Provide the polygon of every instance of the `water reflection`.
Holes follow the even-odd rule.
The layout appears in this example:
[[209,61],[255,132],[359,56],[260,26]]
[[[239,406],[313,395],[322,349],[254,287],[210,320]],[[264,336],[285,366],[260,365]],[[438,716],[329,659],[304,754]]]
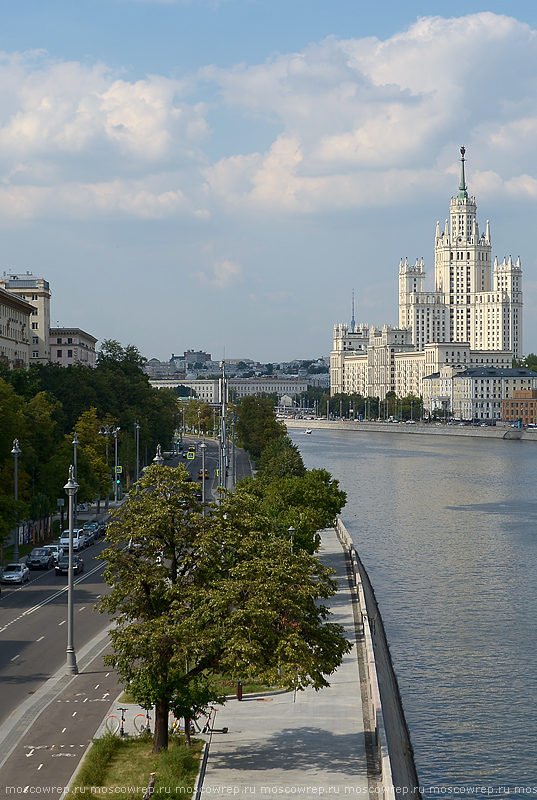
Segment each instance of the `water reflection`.
[[[537,444],[521,442],[409,436],[402,434],[350,434],[315,430],[311,438],[291,429],[290,436],[299,447],[307,466],[328,468],[349,496],[342,515],[371,577],[383,615],[412,736],[421,783],[425,786],[491,785],[496,789],[495,796],[509,796],[496,788],[500,785],[534,787],[537,794],[536,753],[537,732],[535,651],[537,610]],[[427,791],[424,796],[439,796]]]

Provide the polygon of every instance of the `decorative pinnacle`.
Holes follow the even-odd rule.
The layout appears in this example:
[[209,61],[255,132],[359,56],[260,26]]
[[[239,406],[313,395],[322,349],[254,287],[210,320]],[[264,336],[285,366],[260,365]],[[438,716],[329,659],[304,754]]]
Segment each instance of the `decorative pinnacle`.
[[468,199],[468,195],[467,190],[465,179],[465,154],[466,150],[464,146],[460,146],[461,160],[461,179],[459,188],[458,199]]

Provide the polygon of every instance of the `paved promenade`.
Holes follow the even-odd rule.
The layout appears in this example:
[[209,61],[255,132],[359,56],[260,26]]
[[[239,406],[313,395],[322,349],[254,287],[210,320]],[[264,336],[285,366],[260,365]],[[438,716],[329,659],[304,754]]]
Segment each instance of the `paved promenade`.
[[[198,735],[210,744],[202,795],[221,794],[251,795],[300,794],[307,798],[331,794],[366,795],[368,790],[363,713],[356,648],[352,649],[331,679],[331,686],[318,692],[310,689],[303,692],[279,694],[261,698],[245,698],[240,702],[231,699],[216,715],[214,728],[229,727],[228,734]],[[100,734],[109,713],[117,714],[119,687],[115,673],[102,665],[102,654],[107,648],[107,635],[105,630],[78,653],[79,675],[69,676],[61,669],[19,708],[0,729],[0,798],[16,793],[49,793],[59,798],[93,737]],[[343,551],[332,529],[322,533],[323,541],[320,556],[325,564],[335,569],[340,590],[330,603],[334,621],[344,626],[348,639],[355,641],[353,610]],[[126,713],[126,731],[134,734],[133,717],[143,709],[130,703]]]
[[[214,733],[211,737],[206,771],[202,789],[205,796],[216,794],[255,795],[300,795],[311,798],[331,794],[353,794],[365,796],[368,790],[364,728],[356,647],[344,658],[342,665],[330,679],[331,686],[318,692],[312,689],[301,692],[276,695],[268,698],[231,700],[216,714],[215,728],[228,726],[228,734]],[[322,547],[319,554],[325,564],[335,569],[340,590],[330,603],[334,621],[344,626],[348,639],[355,641],[353,610],[343,551],[332,529],[322,533]]]

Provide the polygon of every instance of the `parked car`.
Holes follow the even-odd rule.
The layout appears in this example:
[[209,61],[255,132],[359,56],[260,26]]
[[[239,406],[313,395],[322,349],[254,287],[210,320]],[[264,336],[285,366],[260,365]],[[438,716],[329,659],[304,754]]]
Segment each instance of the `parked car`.
[[[83,529],[73,529],[73,547],[74,551],[79,551],[85,547],[86,541],[85,533]],[[69,547],[69,530],[62,532],[60,539],[60,545],[64,550],[64,552],[67,552]]]
[[54,564],[54,557],[51,551],[46,547],[41,547],[37,548],[34,547],[26,559],[26,566],[30,569],[42,569],[49,570]]
[[30,575],[28,567],[22,563],[13,563],[4,567],[1,579],[2,583],[18,583],[22,584],[30,580]]
[[58,544],[52,544],[46,546],[48,550],[52,553],[54,560],[55,565],[64,553],[63,548]]
[[[69,559],[68,555],[63,555],[56,565],[55,568],[56,575],[68,574],[69,568]],[[73,558],[73,572],[79,574],[77,573],[83,572],[84,567],[84,563],[82,557],[74,553]]]
[[98,529],[97,538],[102,538],[104,537],[106,533],[107,523],[103,520],[99,520],[97,521]]

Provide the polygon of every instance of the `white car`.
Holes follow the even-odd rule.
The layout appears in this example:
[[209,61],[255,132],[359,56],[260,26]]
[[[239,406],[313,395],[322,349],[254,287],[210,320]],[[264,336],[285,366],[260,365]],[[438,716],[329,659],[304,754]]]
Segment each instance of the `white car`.
[[[73,550],[78,551],[82,549],[86,546],[86,537],[84,529],[73,529]],[[68,552],[69,546],[69,530],[62,532],[60,539],[60,546],[63,548],[64,552]]]
[[58,544],[51,544],[45,546],[49,549],[52,554],[54,559],[54,563],[57,564],[64,552],[63,548]]
[[4,567],[1,579],[2,583],[18,583],[22,584],[30,580],[30,575],[29,568],[23,563],[13,563]]

